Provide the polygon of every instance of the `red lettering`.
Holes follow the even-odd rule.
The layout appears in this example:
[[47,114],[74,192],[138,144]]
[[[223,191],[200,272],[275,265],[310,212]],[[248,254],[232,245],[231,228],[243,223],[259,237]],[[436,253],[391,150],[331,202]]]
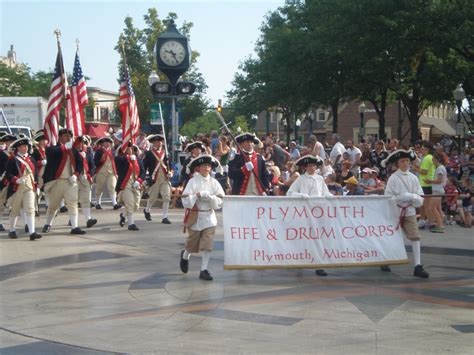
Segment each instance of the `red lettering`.
[[[324,212],[322,208],[318,206],[316,206],[311,209],[311,213],[314,218],[321,218],[323,216]],[[319,213],[319,215],[315,214],[316,211],[320,212]]]
[[252,232],[252,239],[254,240],[258,240],[260,239],[258,235],[258,229],[256,228],[251,228]]
[[[360,225],[355,228],[355,234],[360,238],[365,238],[367,236],[368,232],[365,226],[361,225]],[[360,233],[361,229],[363,234]]]
[[354,231],[353,230],[353,228],[351,227],[344,227],[342,230],[342,234],[345,239],[350,239],[354,238],[354,237],[353,233],[351,237],[350,237],[346,235],[346,230]]
[[257,219],[260,219],[261,216],[264,215],[265,211],[265,208],[261,207],[258,207],[257,210]]
[[347,219],[347,209],[351,208],[348,206],[340,206],[340,207],[343,211],[345,219],[346,217]]

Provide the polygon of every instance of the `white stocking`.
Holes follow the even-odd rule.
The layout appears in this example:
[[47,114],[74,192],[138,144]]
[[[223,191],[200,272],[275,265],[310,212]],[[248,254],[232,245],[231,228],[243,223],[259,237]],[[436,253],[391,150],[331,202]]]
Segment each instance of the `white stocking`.
[[10,232],[12,232],[16,231],[16,224],[18,217],[11,217],[9,218],[10,228]]
[[189,260],[191,256],[191,253],[190,253],[185,250],[184,249],[183,257],[184,259]]
[[202,255],[202,262],[201,271],[206,270],[207,270],[210,257],[210,251],[203,251],[205,250],[201,251]]
[[25,216],[26,220],[26,223],[28,227],[29,231],[30,235],[31,234],[35,233],[35,220],[33,215],[27,215]]
[[415,266],[420,265],[421,265],[421,245],[420,241],[412,241],[412,246],[414,261]]
[[133,214],[127,214],[128,224],[129,226],[134,224],[134,221]]
[[71,224],[71,228],[74,229],[78,227],[78,215],[76,214],[74,215],[69,215],[70,220]]
[[82,211],[86,219],[87,220],[91,219],[91,208],[89,207],[82,207]]
[[116,196],[116,194],[117,193],[113,192],[110,197],[111,197],[113,207],[114,206],[117,204]]
[[169,203],[169,201],[163,201],[163,209],[162,216],[163,214],[163,219],[168,217]]

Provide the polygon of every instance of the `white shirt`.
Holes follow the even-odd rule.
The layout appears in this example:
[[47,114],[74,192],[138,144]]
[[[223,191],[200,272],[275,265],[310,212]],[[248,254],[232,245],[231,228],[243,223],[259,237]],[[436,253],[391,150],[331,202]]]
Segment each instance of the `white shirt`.
[[294,183],[290,187],[287,193],[287,196],[306,196],[304,195],[319,197],[331,197],[333,196],[329,191],[323,177],[315,173],[312,175],[305,173],[296,179]]
[[[349,148],[346,150],[349,155],[351,163],[353,164],[359,161],[360,161],[361,153],[360,149],[354,146],[353,148]],[[360,168],[357,164],[357,166],[352,168],[351,171],[355,176],[358,176],[360,172]],[[356,160],[358,154],[359,156],[358,160],[357,158]]]
[[[314,155],[318,155],[316,152],[316,150],[318,150],[319,151],[319,157],[324,160],[326,159],[326,153],[323,144],[321,142],[317,141],[313,150]],[[317,146],[317,149],[316,148]]]
[[400,170],[396,170],[388,179],[385,191],[385,195],[396,196],[400,197],[404,194],[409,193],[414,194],[412,202],[408,208],[407,207],[406,216],[412,216],[416,215],[415,207],[420,207],[423,203],[423,198],[419,195],[423,195],[423,191],[419,182],[418,178],[412,173],[408,171],[404,172]]
[[[336,159],[340,154],[342,158],[343,153],[347,151],[346,150],[343,144],[339,142],[338,142],[336,143],[335,143],[330,153],[330,158],[334,165],[335,162],[336,164]],[[341,158],[338,160],[341,161]]]
[[[183,193],[182,202],[184,207],[191,209],[195,204],[199,211],[196,223],[189,228],[195,231],[200,231],[210,227],[215,227],[217,224],[217,219],[214,210],[222,208],[222,198],[225,194],[221,186],[218,181],[210,176],[204,177],[200,173],[195,173],[193,177],[189,181]],[[198,198],[196,194],[204,191],[208,191],[210,195],[209,199]]]
[[440,194],[444,194],[445,192],[444,187],[446,186],[447,180],[447,173],[446,169],[443,165],[439,165],[436,169],[434,177],[435,181],[441,174],[442,180],[440,184],[434,184],[432,185],[432,189],[433,193]]

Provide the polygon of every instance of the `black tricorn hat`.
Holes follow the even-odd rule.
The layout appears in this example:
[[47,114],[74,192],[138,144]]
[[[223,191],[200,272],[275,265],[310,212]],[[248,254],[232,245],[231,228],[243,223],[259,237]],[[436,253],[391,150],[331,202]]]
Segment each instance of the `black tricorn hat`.
[[31,141],[28,137],[24,137],[16,140],[10,145],[10,149],[15,149],[22,145],[28,145],[30,149],[31,147]]
[[39,142],[41,140],[45,140],[46,138],[46,134],[45,136],[44,130],[41,130],[37,131],[33,137],[33,140],[37,142]]
[[302,157],[301,157],[295,161],[295,164],[298,166],[304,166],[308,164],[315,164],[319,166],[323,165],[323,160],[319,157],[310,155],[306,155]]
[[261,142],[259,139],[258,140],[254,134],[247,132],[245,133],[243,133],[235,137],[235,139],[237,142],[238,143],[242,143],[245,141],[251,141],[255,144],[259,144]]
[[95,143],[96,145],[106,142],[111,142],[109,143],[113,144],[113,139],[110,137],[102,137],[98,139],[97,139]]
[[205,154],[197,157],[193,159],[189,162],[189,167],[190,171],[203,164],[209,164],[214,168],[218,167],[220,165],[218,160],[212,156],[210,155]]
[[155,141],[164,141],[164,136],[161,134],[152,134],[154,135],[149,135],[146,139],[151,143]]
[[71,134],[69,135],[73,136],[73,132],[70,129],[66,128],[61,128],[63,129],[59,129],[58,134],[58,136],[61,136],[63,134]]
[[186,146],[185,151],[190,152],[195,148],[200,148],[202,152],[205,152],[206,150],[204,144],[200,141],[197,141],[190,143]]
[[17,139],[17,136],[14,135],[9,133],[7,133],[2,136],[1,135],[0,142],[2,142],[13,141]]
[[381,162],[381,166],[385,168],[387,164],[394,163],[400,159],[404,158],[408,158],[412,161],[416,159],[416,153],[412,150],[408,150],[400,149],[395,151],[388,155],[386,159],[385,159]]

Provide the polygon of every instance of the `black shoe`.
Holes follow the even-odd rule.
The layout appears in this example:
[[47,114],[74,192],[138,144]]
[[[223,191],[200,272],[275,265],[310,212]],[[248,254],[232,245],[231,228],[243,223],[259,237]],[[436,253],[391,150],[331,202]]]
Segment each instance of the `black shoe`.
[[35,211],[35,217],[39,217],[39,211]]
[[4,224],[0,224],[0,232],[5,232],[6,231],[3,225]]
[[145,192],[142,194],[142,199],[148,199],[149,197],[149,193]]
[[171,222],[167,219],[169,218],[163,218],[162,220],[162,224],[171,224]]
[[391,272],[391,269],[389,265],[384,265],[380,267],[381,271],[387,272]]
[[16,239],[18,238],[16,232],[17,231],[10,231],[8,235],[10,239]]
[[96,206],[95,205],[95,204],[91,202],[90,205],[91,208]]
[[95,207],[97,210],[101,210],[102,208],[100,204],[96,204]]
[[317,269],[315,272],[315,273],[317,276],[326,277],[328,275],[327,272],[326,272],[322,269]]
[[87,229],[88,228],[89,228],[93,226],[97,223],[97,220],[93,218],[92,218],[90,219],[86,222]]
[[60,208],[59,211],[59,212],[64,213],[68,211],[68,210],[66,206],[64,206]]
[[147,212],[145,208],[144,211],[143,209],[144,215],[147,221],[151,221],[152,220],[150,212]]
[[422,265],[416,265],[414,269],[414,276],[422,278],[429,278],[429,274],[424,270]]
[[137,231],[140,229],[134,224],[128,226],[128,230]]
[[69,219],[68,224],[68,226],[71,226],[71,221]]
[[119,204],[115,204],[113,207],[113,210],[117,210],[123,207]]
[[29,231],[29,229],[28,225],[25,225],[24,228],[25,233],[28,233]]
[[78,202],[78,208],[81,208],[81,204],[82,203]]
[[185,250],[182,250],[180,256],[180,268],[183,273],[187,273],[189,269],[189,260],[184,259],[183,257]]
[[120,218],[119,223],[120,227],[123,227],[125,224],[126,219],[125,218],[123,214],[124,213],[120,213]]
[[86,234],[86,231],[83,231],[81,228],[77,227],[72,229],[71,230],[70,234],[75,235],[81,235]]
[[34,234],[33,232],[30,236],[30,240],[33,241],[37,239],[41,239],[42,237],[41,235],[35,232]]
[[200,272],[199,279],[209,281],[213,280],[213,278],[208,271],[209,270],[204,270]]
[[42,233],[48,233],[50,231],[51,227],[51,225],[44,225],[42,229]]

